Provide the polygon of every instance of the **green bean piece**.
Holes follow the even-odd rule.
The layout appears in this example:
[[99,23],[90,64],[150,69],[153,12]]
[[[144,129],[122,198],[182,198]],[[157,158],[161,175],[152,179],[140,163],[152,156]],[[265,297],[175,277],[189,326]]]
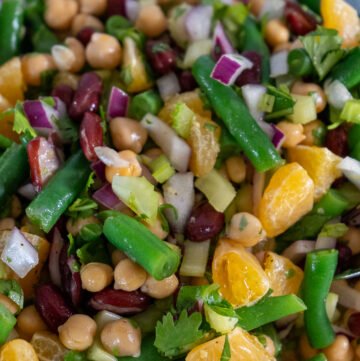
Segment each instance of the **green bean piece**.
[[1,324],[0,331],[0,344],[1,344],[5,343],[16,323],[16,319],[14,315],[2,304],[0,302],[0,326]]
[[129,115],[137,120],[141,120],[147,113],[156,114],[158,113],[163,105],[163,102],[159,94],[155,91],[151,89],[144,92],[136,95],[132,98],[129,109]]
[[14,142],[10,139],[0,134],[0,148],[2,149],[6,149],[10,147]]
[[305,50],[301,48],[297,49],[294,49],[289,52],[288,57],[289,72],[293,75],[300,77],[305,76],[307,76],[313,73],[315,69],[314,69],[311,58],[309,56]]

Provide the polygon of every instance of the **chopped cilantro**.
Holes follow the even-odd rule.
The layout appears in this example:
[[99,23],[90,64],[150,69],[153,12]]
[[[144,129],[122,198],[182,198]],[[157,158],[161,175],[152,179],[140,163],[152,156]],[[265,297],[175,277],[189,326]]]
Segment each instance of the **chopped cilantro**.
[[37,135],[35,131],[30,124],[23,111],[22,103],[18,102],[15,107],[14,110],[14,120],[13,131],[19,134],[28,134],[32,137],[36,137]]
[[220,361],[230,361],[231,359],[231,353],[230,344],[228,339],[228,335],[225,336],[225,341]]

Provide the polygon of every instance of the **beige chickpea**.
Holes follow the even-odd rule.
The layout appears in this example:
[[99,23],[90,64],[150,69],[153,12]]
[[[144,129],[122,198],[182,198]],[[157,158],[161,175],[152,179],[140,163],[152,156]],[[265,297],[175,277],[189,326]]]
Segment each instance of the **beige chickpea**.
[[360,292],[360,280],[358,280],[355,284],[354,289]]
[[135,263],[131,260],[127,258],[120,261],[116,266],[114,272],[114,289],[124,290],[129,292],[134,291],[141,287],[144,283],[146,281],[147,275],[146,271],[142,267]]
[[3,294],[0,293],[0,304],[1,304],[7,308],[12,314],[16,314],[19,310],[19,306],[12,300],[8,297]]
[[120,64],[122,57],[122,49],[120,44],[116,38],[110,35],[106,34],[94,33],[92,36],[90,41],[86,48],[86,60],[93,68],[98,69],[106,69],[111,70],[116,68]]
[[159,218],[157,218],[154,223],[155,224],[149,225],[148,223],[144,222],[142,222],[145,226],[147,228],[155,235],[159,238],[161,239],[165,239],[168,235],[168,232],[165,230],[164,229],[161,222]]
[[313,145],[318,145],[317,141],[315,136],[316,132],[321,131],[321,129],[325,129],[324,124],[319,120],[316,120],[304,125],[304,132],[305,138],[302,142],[301,144],[306,145],[312,146]]
[[120,117],[117,117],[110,120],[110,131],[112,140],[114,145],[117,150],[124,150],[128,149],[133,151],[136,153],[140,153],[143,147],[146,142],[148,136],[147,131],[138,121],[132,119]]
[[150,276],[147,277],[146,281],[141,288],[141,291],[156,299],[162,299],[167,297],[174,293],[177,288],[179,284],[179,281],[175,274],[174,274],[162,280],[157,280]]
[[261,223],[258,218],[251,214],[246,212],[241,212],[233,215],[227,230],[227,234],[229,238],[238,242],[245,247],[251,247],[255,245],[265,238],[266,234]]
[[346,233],[342,238],[343,240],[347,241],[347,244],[350,248],[353,254],[355,255],[360,253],[360,229],[355,227],[349,227],[348,231]]
[[151,148],[147,150],[142,154],[144,155],[152,160],[153,160],[162,155],[163,154],[164,154],[162,150],[159,148]]
[[34,53],[32,54],[28,54],[22,57],[22,70],[25,82],[29,85],[35,86],[39,86],[41,83],[41,74],[46,71],[56,69],[55,63],[51,55],[47,54],[40,54]]
[[322,88],[318,85],[314,83],[305,83],[300,81],[296,81],[293,85],[291,89],[291,92],[295,94],[302,95],[312,95],[315,101],[316,107],[317,114],[318,113],[322,112],[325,108],[327,104],[327,101],[325,93]]
[[356,343],[356,339],[355,342],[354,348],[355,352],[356,360],[359,359],[360,359],[360,345],[357,345]]
[[112,263],[115,266],[122,260],[127,258],[126,254],[123,252],[117,249],[115,249],[112,253],[111,255]]
[[303,125],[301,124],[296,124],[286,121],[281,121],[276,125],[279,130],[286,136],[282,145],[285,148],[293,147],[305,140],[304,129]]
[[112,267],[106,264],[101,263],[97,262],[91,262],[82,267],[80,271],[80,275],[82,284],[82,288],[90,292],[99,292],[112,283],[113,279],[113,271]]
[[265,0],[250,0],[249,3],[249,8],[252,13],[256,16],[260,15],[262,9],[264,4]]
[[167,21],[164,13],[159,5],[153,4],[148,4],[150,5],[145,5],[141,7],[136,21],[135,23],[135,27],[149,37],[156,37],[162,34],[167,28]]
[[141,342],[141,332],[140,328],[136,326],[133,322],[125,318],[123,318],[113,322],[107,323],[101,332],[100,336],[101,342],[106,351],[118,357],[124,356],[128,356],[139,357],[141,350],[140,351]]
[[56,45],[52,47],[52,55],[56,64],[57,68],[61,71],[76,73],[80,71],[84,67],[85,63],[85,51],[84,47],[80,41],[75,38],[70,37],[64,41],[65,46],[61,45]]
[[22,213],[22,205],[19,198],[15,195],[13,197],[12,195],[10,209],[11,217],[15,218],[15,219],[19,217]]
[[301,356],[305,359],[309,359],[313,357],[318,354],[318,351],[311,346],[307,337],[305,333],[301,335],[299,344],[300,352]]
[[288,29],[283,22],[277,19],[273,19],[269,21],[268,21],[265,27],[265,38],[267,42],[271,47],[275,47],[281,44],[289,42],[290,34],[289,30]]
[[354,357],[354,351],[352,347],[351,346],[349,339],[344,335],[337,335],[333,344],[324,349],[323,352],[327,358],[328,361],[352,361]]
[[4,219],[0,219],[0,231],[7,230],[12,230],[15,226],[15,220],[12,218],[2,218]]
[[278,45],[274,47],[273,52],[274,53],[280,52],[286,50],[286,51],[290,51],[292,47],[292,43],[288,42],[279,44]]
[[67,30],[71,25],[73,19],[78,12],[79,8],[78,2],[75,0],[47,0],[46,4],[44,17],[46,22],[49,27],[58,30]]
[[92,224],[100,224],[100,221],[94,216],[88,216],[90,217],[83,218],[79,218],[74,220],[70,218],[68,220],[66,224],[66,228],[68,232],[69,233],[74,236],[78,235],[81,230],[85,225]]
[[97,328],[96,322],[90,317],[86,315],[81,314],[77,314],[70,317],[63,325],[58,328],[59,338],[62,344],[67,348],[71,350],[81,351],[85,350],[91,346],[94,340]]
[[31,305],[24,308],[20,313],[17,318],[17,327],[19,331],[27,336],[31,337],[34,333],[47,330],[47,326],[46,325],[37,311],[34,305]]
[[77,14],[73,19],[71,26],[71,32],[73,36],[75,36],[83,29],[87,27],[94,29],[95,31],[102,32],[104,31],[104,26],[102,22],[96,17],[91,15],[85,14]]
[[107,1],[105,0],[79,0],[80,8],[80,12],[85,14],[89,14],[98,16],[102,15],[105,11],[107,6]]
[[227,174],[230,180],[235,183],[240,183],[244,181],[246,176],[246,165],[244,160],[243,157],[239,156],[232,156],[226,160],[226,166]]
[[76,90],[78,86],[79,80],[79,76],[69,72],[59,72],[55,75],[54,79],[53,84],[54,82],[54,86],[61,85],[66,85],[70,86],[73,90]]
[[219,174],[223,177],[228,180],[230,180],[227,169],[226,163],[227,162],[223,163],[221,167],[218,170]]

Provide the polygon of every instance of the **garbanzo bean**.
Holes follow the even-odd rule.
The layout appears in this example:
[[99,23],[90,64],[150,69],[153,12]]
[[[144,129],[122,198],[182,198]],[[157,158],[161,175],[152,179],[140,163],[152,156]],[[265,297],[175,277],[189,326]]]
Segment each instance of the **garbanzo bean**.
[[101,332],[100,337],[102,344],[105,350],[118,357],[124,356],[128,356],[137,357],[140,355],[141,337],[141,332],[140,328],[135,326],[134,322],[127,319],[123,318],[116,321],[106,324]]
[[85,14],[77,14],[73,19],[71,26],[71,32],[73,36],[76,36],[82,29],[86,27],[93,28],[95,31],[102,32],[104,31],[104,26],[103,24],[98,18],[91,15]]
[[75,38],[70,37],[65,40],[65,46],[61,45],[56,45],[52,47],[52,55],[57,66],[60,71],[63,71],[75,73],[81,70],[85,64],[85,50],[83,44]]
[[154,223],[155,224],[149,225],[148,223],[144,222],[142,222],[151,232],[159,238],[161,239],[165,239],[168,235],[168,232],[163,229],[162,223],[159,218],[157,218]]
[[121,251],[117,249],[113,251],[111,255],[112,263],[115,267],[121,260],[128,258],[127,257],[124,252]]
[[291,89],[292,93],[300,95],[312,95],[315,101],[317,114],[324,110],[327,104],[326,96],[325,93],[322,88],[318,85],[314,83],[305,83],[300,81],[296,81],[293,85]]
[[353,348],[352,348],[348,338],[344,335],[339,334],[341,335],[337,335],[333,344],[324,349],[323,352],[327,358],[328,361],[352,361],[354,357],[354,352]]
[[290,37],[290,33],[288,29],[285,25],[284,23],[277,19],[273,19],[269,21],[268,21],[265,27],[265,38],[267,42],[271,47],[275,47],[281,45],[279,44],[288,43]]
[[67,348],[71,350],[81,351],[85,350],[91,346],[94,340],[95,335],[97,327],[96,322],[90,317],[86,315],[81,314],[77,314],[70,317],[63,325],[58,328],[60,341]]
[[91,262],[82,267],[80,271],[81,280],[82,284],[82,288],[90,292],[99,292],[112,283],[113,279],[113,269],[109,265],[97,262]]
[[66,85],[70,86],[73,90],[76,90],[79,82],[79,76],[69,72],[60,72],[55,75],[53,83],[55,88],[58,85]]
[[165,15],[159,5],[152,4],[150,5],[145,5],[141,7],[136,21],[135,26],[139,31],[143,32],[146,36],[151,37],[156,37],[162,34],[167,28],[167,21]]
[[302,142],[301,144],[312,146],[313,145],[319,145],[315,135],[320,132],[324,132],[325,131],[325,127],[323,123],[319,120],[316,120],[304,125],[304,132],[305,138]]
[[22,70],[25,82],[29,85],[35,86],[39,86],[41,83],[41,74],[46,71],[56,69],[55,63],[51,55],[47,54],[37,54],[28,54],[22,57]]
[[76,0],[47,0],[45,10],[44,17],[46,22],[49,27],[58,30],[67,30],[70,26],[73,19],[78,12],[79,6]]
[[309,359],[313,357],[318,354],[318,351],[313,348],[312,347],[309,342],[307,337],[305,333],[304,332],[300,338],[300,342],[299,347],[300,345],[300,352],[301,356],[305,359]]
[[22,205],[19,198],[15,195],[14,194],[11,198],[10,213],[11,217],[15,218],[15,219],[19,217],[22,213]]
[[102,15],[105,11],[107,6],[107,1],[105,0],[79,0],[80,8],[80,12],[82,13],[94,15],[98,16]]
[[4,219],[0,219],[0,231],[7,230],[12,230],[15,226],[15,220],[12,218],[2,218]]
[[17,318],[17,327],[20,332],[31,338],[34,333],[47,330],[47,326],[46,325],[37,311],[34,305],[31,305],[24,308],[20,313]]
[[160,281],[156,280],[150,276],[147,277],[146,281],[141,288],[141,291],[156,299],[162,299],[167,297],[174,293],[177,288],[179,284],[179,281],[175,274],[174,274]]
[[82,218],[77,218],[76,220],[69,218],[66,224],[66,228],[68,232],[69,233],[74,236],[78,235],[80,231],[85,225],[92,224],[100,224],[100,221],[94,216],[88,216],[90,217]]
[[281,121],[276,125],[279,129],[281,131],[284,133],[285,137],[284,141],[282,145],[285,148],[293,147],[305,140],[304,129],[303,125],[299,124],[295,124],[287,121]]
[[142,286],[146,280],[147,276],[146,271],[142,267],[127,258],[120,261],[116,266],[114,272],[114,278],[115,282],[114,284],[114,288],[130,292],[136,290]]
[[152,160],[153,160],[162,155],[163,154],[164,154],[162,150],[159,148],[151,148],[147,150],[142,154],[144,155]]
[[341,239],[347,241],[347,244],[351,250],[353,255],[359,254],[360,252],[360,229],[355,227],[349,227],[348,231],[346,233]]
[[244,181],[246,176],[246,165],[244,160],[243,157],[239,156],[232,156],[226,160],[226,168],[227,174],[230,180],[235,183],[240,183]]
[[266,0],[250,0],[249,3],[249,8],[252,13],[256,16],[258,16],[260,14],[262,7],[263,9],[264,1]]

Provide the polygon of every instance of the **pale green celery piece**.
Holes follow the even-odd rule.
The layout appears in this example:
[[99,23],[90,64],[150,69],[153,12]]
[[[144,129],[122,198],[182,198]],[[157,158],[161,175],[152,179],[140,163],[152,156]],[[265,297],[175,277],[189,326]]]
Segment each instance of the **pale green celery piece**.
[[99,339],[96,339],[92,346],[88,349],[87,354],[88,359],[91,361],[118,361],[118,359],[114,356],[104,350]]
[[326,304],[325,304],[328,317],[331,322],[335,321],[336,312],[336,308],[339,298],[339,297],[337,294],[330,292],[329,293],[326,300]]
[[213,329],[217,332],[224,334],[232,331],[235,327],[237,325],[238,319],[237,317],[234,317],[222,315],[220,313],[216,312],[216,308],[212,307],[211,305],[205,304],[204,306],[205,316],[207,321],[210,325],[212,329]]
[[167,157],[163,154],[158,157],[150,162],[149,166],[152,172],[152,177],[153,175],[154,179],[160,183],[162,183],[166,182],[169,178],[175,174],[175,170],[174,169],[171,165]]
[[208,260],[209,251],[210,247],[210,240],[200,242],[196,242],[186,241],[184,244],[184,253],[182,263],[180,269],[180,275],[182,276],[203,277],[205,273]]
[[360,124],[360,100],[358,99],[349,99],[345,104],[345,105],[342,110],[340,115],[340,119],[345,121],[348,122]]
[[307,96],[292,94],[292,96],[296,101],[293,113],[287,116],[292,122],[299,124],[306,124],[312,121],[317,119],[316,106],[314,100],[312,96]]
[[172,123],[171,125],[178,135],[185,139],[189,137],[190,132],[193,118],[195,114],[194,113],[184,102],[180,102],[178,103],[177,103],[173,110],[171,114],[171,119]]

